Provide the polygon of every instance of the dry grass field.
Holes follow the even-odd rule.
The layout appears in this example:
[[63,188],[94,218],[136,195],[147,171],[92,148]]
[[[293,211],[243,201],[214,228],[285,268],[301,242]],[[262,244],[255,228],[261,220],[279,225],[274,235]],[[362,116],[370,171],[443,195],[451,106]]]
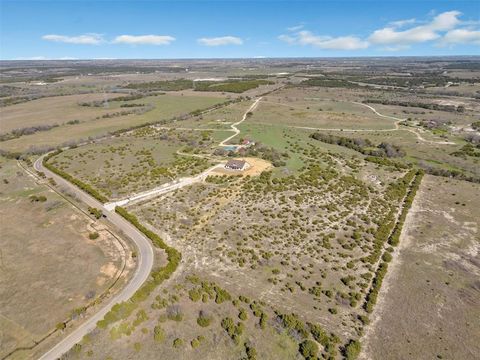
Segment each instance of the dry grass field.
[[[130,108],[120,108],[120,102],[113,102],[110,109],[106,110],[102,108],[80,106],[67,102],[59,105],[57,117],[49,115],[47,110],[43,115],[49,118],[51,123],[63,124],[47,131],[40,131],[14,139],[0,142],[0,149],[12,152],[21,152],[34,149],[49,148],[68,143],[104,136],[111,132],[139,125],[169,120],[175,117],[185,116],[192,111],[206,108],[223,102],[226,99],[217,94],[215,97],[207,96],[184,96],[177,95],[163,95],[122,102],[128,105],[138,103],[145,104],[144,108],[149,111],[133,114],[121,115],[121,111],[135,111]],[[84,116],[79,123],[70,125],[63,121],[63,112],[72,107],[76,110],[71,114]],[[15,105],[19,110],[11,112],[19,115],[12,123],[28,122],[31,117],[26,115],[22,107],[30,106],[31,102]],[[52,100],[48,99],[35,100],[37,102],[42,101],[47,102]],[[17,129],[17,125],[9,125]]]
[[[400,359],[411,358],[474,359],[480,352],[480,335],[478,331],[478,320],[480,316],[480,256],[479,220],[480,186],[475,184],[426,176],[407,219],[407,224],[396,259],[389,270],[385,295],[377,305],[371,330],[367,334],[367,346],[363,359]],[[439,196],[438,189],[442,189],[443,196]]]
[[[81,107],[79,103],[96,101],[100,101],[108,103],[109,99],[123,96],[122,94],[106,93],[91,94],[60,96],[48,97],[19,104],[13,105],[0,109],[0,128],[2,133],[7,133],[14,129],[43,125],[52,125],[56,124],[61,125],[69,121],[76,120],[82,121],[91,120],[98,116],[101,116],[112,111],[109,105],[100,107]],[[118,105],[112,107],[118,109]]]
[[[112,235],[54,192],[44,185],[39,185],[13,161],[1,160],[0,209],[0,230],[1,236],[0,265],[0,356],[4,356],[19,347],[29,347],[55,329],[58,323],[81,316],[81,309],[103,293],[118,279],[123,283],[128,273],[128,268],[124,270],[125,254],[121,245]],[[29,352],[14,353],[14,358],[29,358]],[[79,315],[74,315],[75,309],[80,310]]]

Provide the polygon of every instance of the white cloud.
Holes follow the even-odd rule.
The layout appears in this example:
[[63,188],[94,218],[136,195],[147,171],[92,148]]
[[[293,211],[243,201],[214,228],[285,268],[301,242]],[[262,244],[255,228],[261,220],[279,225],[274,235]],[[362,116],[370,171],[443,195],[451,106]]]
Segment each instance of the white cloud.
[[480,30],[459,29],[455,29],[447,32],[441,40],[439,44],[442,45],[468,44],[480,45]]
[[312,32],[304,30],[297,33],[293,36],[289,35],[279,35],[279,39],[290,44],[309,45],[323,49],[342,50],[353,50],[364,49],[369,46],[368,42],[354,36],[347,36],[335,37],[314,35]]
[[301,30],[303,27],[304,29],[304,25],[302,24],[299,25],[290,27],[287,28],[288,31],[293,32]]
[[172,42],[176,40],[174,37],[167,35],[120,35],[115,38],[112,43],[120,44],[141,45],[168,45]]
[[285,35],[283,34],[279,36],[278,35],[278,39],[292,45],[296,43],[297,39],[298,38],[289,35]]
[[243,40],[241,38],[232,36],[222,36],[224,37],[205,38],[201,38],[196,41],[201,44],[207,46],[215,46],[234,45],[241,45],[243,44]]
[[104,42],[102,35],[93,33],[88,33],[90,34],[86,34],[75,36],[70,36],[51,34],[42,36],[43,40],[73,44],[97,45]]
[[417,22],[415,18],[411,18],[411,19],[400,20],[391,22],[388,24],[392,27],[398,28],[413,24]]
[[461,14],[461,13],[457,11],[448,11],[440,14],[434,17],[431,22],[401,31],[398,30],[396,26],[391,26],[380,29],[373,32],[368,39],[371,43],[375,44],[392,46],[407,45],[435,40],[441,37],[440,32],[451,30],[461,22],[458,18]]

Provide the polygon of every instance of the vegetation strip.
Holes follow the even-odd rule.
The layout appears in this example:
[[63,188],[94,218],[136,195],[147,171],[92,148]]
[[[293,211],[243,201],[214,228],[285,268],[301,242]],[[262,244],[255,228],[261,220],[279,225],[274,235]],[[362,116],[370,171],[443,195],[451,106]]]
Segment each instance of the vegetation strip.
[[140,289],[136,291],[134,295],[127,301],[116,304],[112,308],[105,316],[103,320],[99,321],[96,325],[100,328],[105,328],[109,325],[119,320],[127,318],[136,308],[140,302],[144,301],[158,285],[169,278],[177,268],[182,258],[181,253],[174,248],[167,245],[158,235],[141,224],[135,215],[129,213],[124,208],[117,206],[115,212],[133,225],[148,238],[151,240],[154,246],[163,249],[167,255],[167,265],[163,267],[153,270],[151,274],[151,279],[144,283]]
[[[402,211],[388,239],[388,245],[397,246],[404,222],[419,187],[424,174],[422,170],[418,170],[415,175],[415,178],[412,180],[409,191],[406,195],[403,204]],[[388,269],[388,263],[391,259],[391,256],[387,249],[385,250],[382,257],[383,260],[377,269],[375,277],[372,282],[372,286],[366,298],[366,301],[364,305],[365,310],[369,313],[373,313],[373,308],[376,303],[381,286]]]

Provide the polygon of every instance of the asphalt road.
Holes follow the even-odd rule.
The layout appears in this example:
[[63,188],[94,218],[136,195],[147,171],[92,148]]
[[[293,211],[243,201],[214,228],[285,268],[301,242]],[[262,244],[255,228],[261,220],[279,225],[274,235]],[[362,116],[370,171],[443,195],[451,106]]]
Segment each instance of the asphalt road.
[[89,206],[101,209],[103,213],[108,217],[105,219],[120,229],[136,244],[137,250],[137,268],[133,276],[127,285],[116,295],[105,303],[100,310],[84,322],[77,328],[70,333],[51,349],[41,356],[39,359],[44,360],[56,359],[60,357],[76,344],[82,340],[83,336],[95,329],[97,322],[103,319],[104,315],[116,304],[128,300],[142,285],[148,279],[153,265],[154,255],[152,246],[149,240],[131,224],[113,211],[109,211],[98,201],[61,177],[55,174],[43,166],[42,161],[45,155],[36,160],[34,165],[35,170],[45,173],[48,177],[52,177],[56,183],[74,193],[79,200]]

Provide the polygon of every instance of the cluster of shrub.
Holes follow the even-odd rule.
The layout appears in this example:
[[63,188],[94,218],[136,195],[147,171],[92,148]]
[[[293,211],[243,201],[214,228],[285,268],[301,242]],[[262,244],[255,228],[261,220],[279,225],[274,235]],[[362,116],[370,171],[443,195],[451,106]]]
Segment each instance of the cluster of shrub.
[[248,90],[256,88],[262,85],[270,85],[275,83],[267,80],[258,79],[260,80],[231,80],[227,82],[200,81],[195,83],[195,91],[208,91],[223,92],[242,93]]
[[400,147],[384,142],[376,146],[368,139],[350,138],[316,132],[310,135],[310,137],[316,140],[331,144],[337,145],[349,148],[368,156],[383,157],[392,158],[405,156],[405,152]]
[[480,157],[480,144],[477,144],[477,147],[472,144],[468,143],[463,146],[458,150],[452,153],[451,155],[459,157],[466,158],[467,156],[474,157]]
[[43,202],[47,201],[47,198],[43,195],[38,195],[40,196],[35,195],[31,195],[29,198],[31,202]]
[[401,170],[409,168],[409,165],[400,162],[383,157],[370,156],[366,156],[364,160],[369,162],[376,163],[376,164],[390,167],[394,167],[397,170]]
[[54,124],[50,125],[40,125],[34,126],[15,129],[8,133],[0,135],[0,141],[5,141],[21,137],[21,136],[34,134],[34,133],[42,131],[47,131],[59,126],[58,124]]
[[[0,136],[0,142],[14,139],[23,136],[27,135],[31,135],[37,132],[48,131],[61,125],[57,124],[53,124],[51,125],[38,125],[34,126],[15,129],[8,133],[2,134]],[[78,120],[69,120],[63,124],[70,125],[75,125],[81,122]]]
[[361,86],[352,82],[342,79],[331,78],[325,77],[314,77],[300,82],[300,86],[309,86],[335,88],[357,88],[361,87]]
[[[304,324],[296,314],[285,314],[277,313],[277,322],[281,324],[287,331],[288,335],[295,339],[300,339],[299,350],[300,354],[307,360],[311,360],[320,358],[331,359],[337,358],[338,354],[338,345],[341,339],[333,333],[329,333],[322,328],[319,324],[308,323]],[[342,352],[345,359],[353,360],[357,358],[361,350],[361,346],[359,340],[351,340],[343,347]],[[319,355],[319,351],[318,343],[323,347],[323,354]],[[309,340],[310,334],[315,341]]]
[[474,183],[480,183],[480,177],[465,174],[462,170],[441,168],[437,166],[434,166],[425,162],[421,161],[418,165],[426,173],[431,175],[444,177],[449,178],[466,181]]
[[433,103],[415,102],[395,100],[379,99],[368,99],[363,101],[363,103],[369,103],[386,105],[390,105],[406,107],[415,107],[432,110],[463,113],[465,111],[465,107],[462,105],[458,106],[450,105],[444,105]]
[[193,81],[186,79],[177,79],[175,80],[168,80],[158,81],[139,83],[130,83],[124,87],[128,89],[133,89],[145,91],[179,91],[193,88]]

